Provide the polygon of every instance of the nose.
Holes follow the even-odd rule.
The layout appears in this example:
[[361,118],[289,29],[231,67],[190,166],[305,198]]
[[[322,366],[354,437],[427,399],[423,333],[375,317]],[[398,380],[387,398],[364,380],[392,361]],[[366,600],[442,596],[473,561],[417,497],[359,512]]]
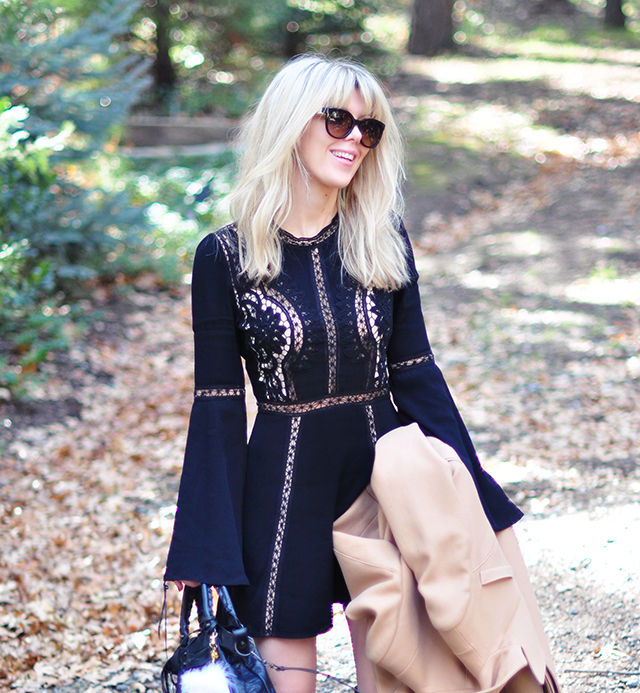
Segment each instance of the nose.
[[362,138],[362,133],[358,125],[354,125],[353,129],[352,130],[349,134],[347,138],[348,139],[352,139],[358,143],[360,143]]

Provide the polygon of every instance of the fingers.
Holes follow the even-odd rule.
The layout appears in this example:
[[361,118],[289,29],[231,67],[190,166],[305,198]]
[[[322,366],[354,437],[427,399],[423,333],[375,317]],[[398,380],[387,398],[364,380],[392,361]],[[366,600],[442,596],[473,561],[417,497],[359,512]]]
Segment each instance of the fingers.
[[197,587],[201,584],[200,582],[184,580],[173,580],[174,583],[179,591],[182,591],[185,586],[188,586],[193,588]]

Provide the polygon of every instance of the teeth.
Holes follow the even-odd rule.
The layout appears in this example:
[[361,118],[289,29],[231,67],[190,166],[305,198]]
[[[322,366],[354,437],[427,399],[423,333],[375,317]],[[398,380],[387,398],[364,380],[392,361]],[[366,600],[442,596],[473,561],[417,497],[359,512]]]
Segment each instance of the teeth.
[[352,161],[355,159],[355,155],[345,152],[338,151],[334,151],[333,153],[336,157],[346,159],[344,160]]

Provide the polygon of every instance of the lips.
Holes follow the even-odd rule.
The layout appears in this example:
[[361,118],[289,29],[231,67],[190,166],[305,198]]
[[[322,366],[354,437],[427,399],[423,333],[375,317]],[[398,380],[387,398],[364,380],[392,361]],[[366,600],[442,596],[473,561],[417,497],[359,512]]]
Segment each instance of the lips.
[[337,158],[348,163],[352,163],[356,158],[356,154],[352,152],[341,150],[331,150],[331,153]]

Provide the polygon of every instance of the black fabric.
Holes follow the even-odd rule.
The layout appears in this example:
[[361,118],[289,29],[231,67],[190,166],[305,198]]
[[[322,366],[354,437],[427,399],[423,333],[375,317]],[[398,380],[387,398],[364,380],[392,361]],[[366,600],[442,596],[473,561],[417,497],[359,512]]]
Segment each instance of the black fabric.
[[[183,579],[230,585],[239,617],[253,636],[310,637],[331,627],[331,602],[345,599],[344,583],[336,571],[332,548],[332,524],[369,482],[376,438],[402,424],[417,421],[426,434],[440,438],[455,449],[472,473],[488,517],[496,531],[515,523],[522,515],[492,478],[481,467],[468,434],[432,354],[424,325],[414,261],[404,226],[399,229],[407,244],[412,281],[400,291],[364,290],[342,270],[337,248],[339,230],[337,219],[314,239],[298,240],[282,231],[283,269],[277,280],[267,287],[254,287],[241,279],[235,227],[226,227],[204,239],[196,253],[192,282],[195,346],[195,398],[165,579]],[[244,407],[242,359],[245,363],[260,408],[248,445]]]

